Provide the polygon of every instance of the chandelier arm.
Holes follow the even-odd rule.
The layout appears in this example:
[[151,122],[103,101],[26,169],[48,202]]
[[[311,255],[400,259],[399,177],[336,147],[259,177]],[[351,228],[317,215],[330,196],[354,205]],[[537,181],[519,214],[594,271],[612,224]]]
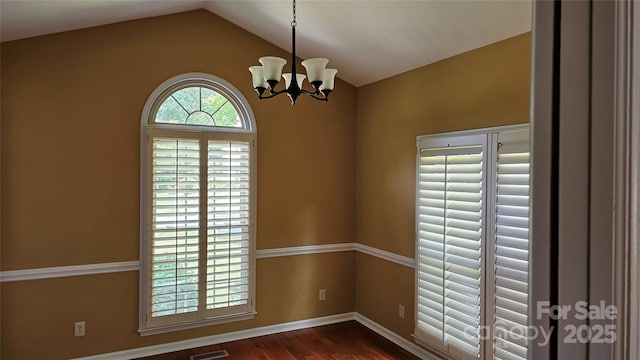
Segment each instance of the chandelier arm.
[[314,91],[309,91],[305,89],[300,89],[301,92],[306,94],[309,95],[316,95],[316,96],[320,95],[320,92],[318,91],[312,92]]
[[325,102],[328,102],[328,97],[321,97],[317,96],[313,93],[309,92],[305,90],[303,93],[309,96],[314,99]]
[[271,89],[270,87],[269,92],[272,95],[276,95],[287,92],[289,90],[285,88],[284,88],[281,90],[277,91],[272,88]]
[[271,91],[270,95],[265,96],[261,95],[259,95],[259,100],[272,98],[278,95],[285,93],[287,93],[287,89],[282,89],[284,90],[276,91],[277,92]]
[[[320,96],[316,93],[311,92],[304,89],[298,89],[300,90],[296,93],[298,94],[302,94],[303,93],[308,96],[317,100],[325,102],[328,102],[328,94],[322,94],[326,96]],[[270,95],[265,96],[261,95],[259,96],[259,100],[272,98],[284,93],[290,94],[291,96],[294,91],[290,91],[289,89],[284,89],[279,91],[275,92],[272,91]],[[297,98],[297,95],[293,97]]]

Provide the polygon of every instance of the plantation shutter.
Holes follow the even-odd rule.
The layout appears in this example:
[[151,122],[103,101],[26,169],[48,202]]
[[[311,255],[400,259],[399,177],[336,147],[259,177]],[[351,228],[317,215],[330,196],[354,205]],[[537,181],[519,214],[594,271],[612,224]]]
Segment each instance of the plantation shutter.
[[[521,334],[527,334],[528,319],[529,237],[529,180],[530,164],[528,132],[522,130],[519,134],[510,134],[511,139],[498,143],[497,158],[495,223],[495,272],[494,345],[493,343],[494,359],[501,360],[527,360],[527,338]],[[514,140],[514,135],[520,135],[521,140]]]
[[250,235],[250,142],[219,141],[208,141],[207,241],[206,309],[228,308],[224,312],[234,312],[233,307],[247,305],[249,297]]
[[199,200],[200,188],[200,145],[197,139],[153,138],[152,146],[151,180],[152,184],[151,227],[151,306],[150,311],[151,317],[156,317],[194,312],[198,310],[198,288],[199,234],[200,204]]
[[416,336],[418,340],[463,358],[477,358],[481,355],[479,330],[481,319],[483,219],[484,174],[483,146],[461,146],[435,149],[426,147],[420,149],[418,177],[417,240],[417,285],[418,299]]

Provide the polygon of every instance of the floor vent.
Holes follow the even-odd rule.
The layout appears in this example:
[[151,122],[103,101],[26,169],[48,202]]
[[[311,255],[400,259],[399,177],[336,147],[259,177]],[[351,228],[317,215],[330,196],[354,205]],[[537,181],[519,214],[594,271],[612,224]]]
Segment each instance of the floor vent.
[[226,350],[217,350],[219,351],[215,351],[202,354],[194,355],[189,358],[192,360],[210,360],[222,358],[230,356]]

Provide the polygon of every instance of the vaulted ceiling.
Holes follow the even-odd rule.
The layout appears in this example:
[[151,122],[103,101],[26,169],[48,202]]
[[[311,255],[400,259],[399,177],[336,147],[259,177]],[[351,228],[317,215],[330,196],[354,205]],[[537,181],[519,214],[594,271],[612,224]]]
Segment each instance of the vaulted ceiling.
[[[300,58],[325,57],[330,58],[330,66],[339,69],[338,77],[356,86],[364,85],[458,54],[526,32],[531,30],[531,0],[297,0],[296,51]],[[23,0],[1,0],[0,5],[0,33],[2,42],[41,35],[203,8],[249,31],[286,50],[291,50],[292,1],[276,0]]]

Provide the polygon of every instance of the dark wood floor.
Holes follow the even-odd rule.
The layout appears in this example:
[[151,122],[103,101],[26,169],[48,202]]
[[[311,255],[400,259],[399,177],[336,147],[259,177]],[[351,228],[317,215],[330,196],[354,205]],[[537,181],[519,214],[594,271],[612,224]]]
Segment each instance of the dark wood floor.
[[291,359],[302,360],[330,359],[369,360],[395,359],[400,360],[412,360],[419,359],[360,324],[354,321],[341,323],[276,334],[198,348],[144,358],[144,360],[188,360],[190,356],[218,350],[226,350],[230,355],[219,360],[248,360],[252,359],[269,360],[287,360]]

